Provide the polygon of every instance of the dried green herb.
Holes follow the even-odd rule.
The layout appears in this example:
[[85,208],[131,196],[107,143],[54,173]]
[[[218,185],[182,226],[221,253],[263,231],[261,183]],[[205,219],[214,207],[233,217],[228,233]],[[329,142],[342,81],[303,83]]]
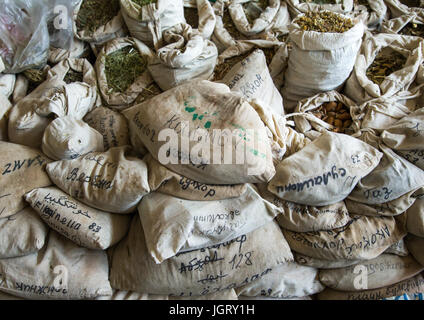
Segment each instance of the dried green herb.
[[133,46],[129,45],[106,56],[105,63],[105,71],[108,84],[110,88],[111,92],[125,92],[146,69],[147,65],[147,61]]
[[157,3],[157,0],[130,0],[133,2],[139,5],[140,6],[144,6],[148,4],[155,3]]
[[384,55],[380,52],[376,57],[373,62],[368,68],[366,72],[367,77],[376,84],[380,85],[384,80],[388,76],[392,73],[402,69],[407,59],[401,54],[395,51],[394,51],[389,54],[384,54]]
[[249,24],[253,24],[253,23],[269,5],[269,1],[267,0],[254,0],[246,3],[242,4],[243,9]]
[[153,83],[148,87],[144,88],[140,95],[138,96],[136,100],[136,104],[138,104],[148,100],[153,97],[161,93],[162,93],[162,91],[159,86],[155,83]]
[[342,33],[347,31],[353,27],[354,25],[350,18],[344,18],[343,16],[327,11],[321,11],[317,12],[308,12],[293,21],[296,23],[304,30],[307,31],[326,32],[333,33]]
[[119,13],[120,7],[119,0],[83,0],[76,21],[76,25],[78,30],[83,31],[94,32],[100,27],[104,25],[110,21]]
[[197,8],[193,8],[185,7],[184,10],[184,14],[186,21],[192,28],[197,29],[199,20],[198,12]]
[[399,33],[403,35],[413,36],[424,37],[424,25],[422,24],[408,23]]
[[83,73],[81,72],[74,71],[73,69],[69,69],[69,70],[65,76],[64,78],[64,82],[68,84],[70,83],[77,82],[83,82]]

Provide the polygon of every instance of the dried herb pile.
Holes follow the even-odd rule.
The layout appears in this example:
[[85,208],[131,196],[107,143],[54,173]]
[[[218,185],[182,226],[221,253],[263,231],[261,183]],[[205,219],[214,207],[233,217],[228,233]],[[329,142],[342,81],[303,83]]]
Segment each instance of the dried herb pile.
[[319,12],[308,12],[293,21],[296,23],[305,31],[312,31],[334,33],[342,33],[347,31],[354,26],[353,21],[349,18],[345,18],[340,15],[327,11],[321,11]]
[[119,0],[83,0],[77,17],[76,22],[77,29],[81,31],[83,30],[93,32],[110,21],[119,13],[120,7]]
[[64,78],[64,82],[68,84],[70,83],[77,82],[83,82],[83,74],[82,72],[78,72],[72,69],[69,69],[69,70]]
[[413,36],[424,37],[424,25],[422,24],[408,23],[399,33],[403,35]]
[[105,63],[105,71],[108,84],[112,92],[125,92],[146,69],[147,65],[147,60],[132,46],[127,46],[106,56]]
[[317,109],[311,112],[314,115],[318,118],[326,122],[335,127],[334,129],[330,130],[331,131],[339,133],[344,133],[346,129],[352,125],[352,119],[350,113],[349,108],[340,102],[328,102],[323,104]]
[[368,68],[366,72],[367,77],[376,84],[380,85],[385,79],[388,76],[392,73],[402,69],[407,60],[404,56],[397,52],[394,51],[390,54],[384,54],[384,55],[380,52],[376,57],[373,62]]

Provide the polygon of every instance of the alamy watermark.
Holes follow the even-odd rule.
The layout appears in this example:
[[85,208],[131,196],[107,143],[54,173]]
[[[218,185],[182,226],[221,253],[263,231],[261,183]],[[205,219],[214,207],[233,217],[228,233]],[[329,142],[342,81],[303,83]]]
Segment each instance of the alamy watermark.
[[[203,128],[190,129],[189,121],[181,121],[178,129],[174,128],[165,128],[158,132],[157,136],[158,142],[164,142],[159,149],[157,157],[160,163],[164,165],[173,164],[181,164],[190,165],[203,169],[210,165],[242,165],[246,167],[247,171],[247,175],[258,175],[263,174],[266,169],[264,163],[272,157],[270,153],[269,139],[266,135],[266,129],[247,129],[235,125],[233,130],[227,129],[211,129],[207,130]],[[142,132],[150,137],[151,130]]]

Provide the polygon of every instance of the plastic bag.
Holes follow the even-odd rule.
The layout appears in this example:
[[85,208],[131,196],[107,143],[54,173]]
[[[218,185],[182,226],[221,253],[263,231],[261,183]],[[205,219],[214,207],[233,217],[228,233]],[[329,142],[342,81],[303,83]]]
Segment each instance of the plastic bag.
[[43,0],[0,0],[0,7],[2,8],[0,14],[0,66],[4,63],[4,73],[18,73],[30,68],[40,67],[46,64],[49,46],[49,36],[47,26],[47,12]]
[[55,48],[59,48],[68,50],[72,45],[74,36],[73,29],[73,13],[76,7],[81,0],[43,0],[45,4],[47,13],[47,25],[49,36],[50,46]]

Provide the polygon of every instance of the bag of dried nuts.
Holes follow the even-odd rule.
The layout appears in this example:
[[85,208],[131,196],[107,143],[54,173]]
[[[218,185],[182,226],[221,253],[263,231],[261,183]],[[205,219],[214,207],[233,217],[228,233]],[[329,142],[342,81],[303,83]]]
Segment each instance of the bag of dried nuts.
[[313,129],[319,131],[327,130],[338,133],[352,133],[357,130],[354,129],[359,127],[357,123],[356,126],[351,126],[354,122],[350,109],[351,107],[355,106],[354,101],[336,91],[331,91],[319,94],[318,94],[310,98],[305,99],[299,102],[295,110],[295,113],[307,113],[331,125],[323,127],[321,121],[313,121],[316,119],[299,115],[293,117],[296,125],[296,130],[299,132],[304,133]]

